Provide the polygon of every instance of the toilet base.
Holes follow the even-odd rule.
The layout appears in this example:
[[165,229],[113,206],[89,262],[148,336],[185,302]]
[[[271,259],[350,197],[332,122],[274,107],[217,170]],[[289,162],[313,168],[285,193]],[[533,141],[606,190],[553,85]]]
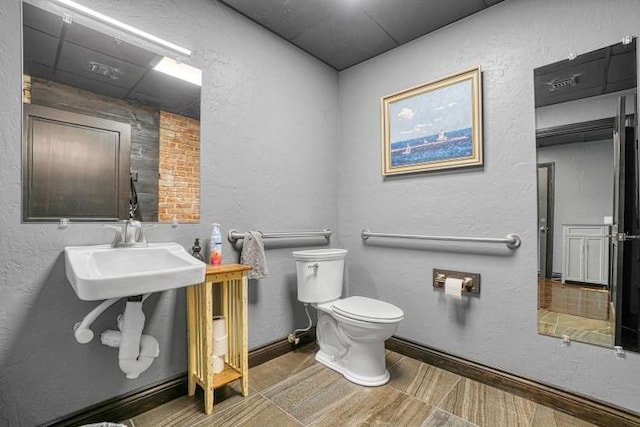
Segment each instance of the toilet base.
[[343,375],[348,380],[359,385],[372,387],[373,386],[380,386],[386,384],[389,380],[390,376],[389,371],[385,369],[383,374],[378,376],[369,376],[365,377],[354,373],[349,370],[342,364],[333,357],[329,356],[320,349],[315,356],[315,360],[333,370]]

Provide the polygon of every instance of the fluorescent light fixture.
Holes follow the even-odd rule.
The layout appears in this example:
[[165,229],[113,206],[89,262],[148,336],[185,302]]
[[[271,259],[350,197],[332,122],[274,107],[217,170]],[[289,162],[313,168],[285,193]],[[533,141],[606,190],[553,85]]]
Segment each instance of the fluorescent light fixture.
[[153,69],[179,79],[201,86],[202,78],[202,74],[201,70],[186,64],[179,62],[167,57],[164,57]]
[[112,26],[136,35],[175,51],[188,56],[191,56],[192,51],[155,36],[117,20],[93,10],[79,4],[71,0],[53,0],[56,2],[73,9],[83,14],[88,15]]

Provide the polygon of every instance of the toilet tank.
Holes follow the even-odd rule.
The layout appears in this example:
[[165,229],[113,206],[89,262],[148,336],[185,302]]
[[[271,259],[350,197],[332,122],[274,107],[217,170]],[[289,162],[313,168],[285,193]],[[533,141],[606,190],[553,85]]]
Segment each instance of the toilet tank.
[[344,249],[330,249],[324,249],[301,251],[293,252],[293,256],[296,261],[298,297],[299,301],[307,303],[321,303],[338,299],[342,293],[342,286],[344,267],[344,260],[348,251]]

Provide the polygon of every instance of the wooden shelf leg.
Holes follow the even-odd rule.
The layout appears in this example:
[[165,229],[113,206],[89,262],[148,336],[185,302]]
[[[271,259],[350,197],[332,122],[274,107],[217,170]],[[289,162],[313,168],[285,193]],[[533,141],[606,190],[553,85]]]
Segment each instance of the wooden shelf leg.
[[207,387],[204,392],[205,394],[205,399],[204,406],[205,414],[209,415],[213,412],[214,400],[214,392],[213,388],[211,388]]
[[249,394],[248,375],[249,374],[244,374],[241,379],[242,385],[242,393],[243,397],[247,397]]
[[246,272],[242,277],[240,295],[240,305],[242,329],[241,363],[240,361],[242,378],[242,394],[246,397],[249,393],[248,378],[249,374],[248,363],[248,307],[247,309],[248,278]]
[[196,286],[189,286],[187,289],[187,303],[188,311],[187,309],[188,325],[188,347],[189,351],[188,358],[188,396],[194,396],[196,384],[194,374],[196,363],[196,352],[194,349],[195,345],[196,321],[196,313],[197,309],[195,306],[195,298]]
[[194,396],[195,394],[196,386],[196,382],[193,374],[189,374],[188,377],[188,396]]
[[214,377],[211,357],[213,353],[213,327],[212,323],[213,305],[213,283],[207,280],[206,279],[204,288],[205,292],[205,304],[204,316],[206,316],[205,321],[204,334],[204,354],[201,355],[204,361],[205,395],[205,413],[210,415],[213,411],[214,397]]

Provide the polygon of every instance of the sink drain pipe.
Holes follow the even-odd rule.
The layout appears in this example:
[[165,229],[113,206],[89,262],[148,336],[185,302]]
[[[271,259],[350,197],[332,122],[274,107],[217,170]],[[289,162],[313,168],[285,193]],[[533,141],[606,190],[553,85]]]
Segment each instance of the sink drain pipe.
[[78,343],[85,344],[93,340],[94,334],[90,327],[91,325],[106,309],[122,298],[118,297],[105,300],[93,309],[90,313],[86,315],[82,321],[75,324],[73,328],[74,336]]

